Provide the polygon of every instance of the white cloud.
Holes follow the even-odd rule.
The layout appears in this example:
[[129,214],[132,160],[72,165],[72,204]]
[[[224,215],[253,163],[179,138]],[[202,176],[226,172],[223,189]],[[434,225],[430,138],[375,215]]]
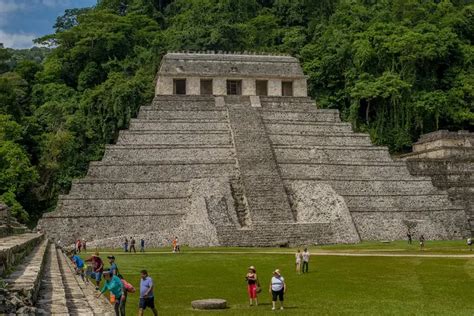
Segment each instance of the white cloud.
[[71,1],[69,0],[40,0],[40,3],[45,6],[50,7],[68,7],[71,3]]
[[21,10],[26,8],[26,4],[22,2],[18,1],[10,0],[0,0],[0,14],[10,13],[13,12]]
[[7,33],[1,30],[0,31],[0,43],[3,43],[5,47],[14,48],[30,48],[34,45],[33,44],[32,40],[36,38],[37,38],[37,36],[33,34],[19,33]]

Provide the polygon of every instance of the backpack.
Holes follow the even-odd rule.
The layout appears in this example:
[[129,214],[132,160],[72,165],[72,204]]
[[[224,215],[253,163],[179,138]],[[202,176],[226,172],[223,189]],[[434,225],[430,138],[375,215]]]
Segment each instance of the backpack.
[[121,279],[122,283],[124,287],[124,289],[128,292],[133,293],[137,290],[133,287],[133,285],[126,281],[127,280]]

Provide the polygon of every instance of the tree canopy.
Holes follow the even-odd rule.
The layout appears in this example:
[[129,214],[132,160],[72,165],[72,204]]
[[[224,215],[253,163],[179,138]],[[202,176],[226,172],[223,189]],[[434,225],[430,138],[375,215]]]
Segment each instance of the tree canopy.
[[154,80],[161,56],[169,50],[204,50],[278,52],[287,53],[299,58],[308,77],[309,92],[321,108],[339,108],[343,119],[352,123],[356,130],[369,132],[375,144],[386,145],[393,152],[405,152],[421,134],[440,129],[474,129],[474,47],[474,5],[468,0],[417,1],[413,0],[319,0],[99,0],[95,8],[69,9],[54,23],[55,33],[41,38],[36,42],[50,47],[19,51],[0,49],[0,199],[13,207],[16,216],[24,222],[34,223],[42,213],[55,207],[58,194],[68,192],[72,179],[83,176],[90,161],[101,159],[106,144],[114,142],[120,129],[126,128],[140,106],[149,103],[153,96]]

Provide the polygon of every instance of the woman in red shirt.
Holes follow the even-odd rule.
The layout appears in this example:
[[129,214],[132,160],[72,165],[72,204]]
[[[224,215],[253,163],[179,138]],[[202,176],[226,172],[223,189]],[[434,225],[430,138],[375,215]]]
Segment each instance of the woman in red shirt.
[[255,267],[254,266],[250,266],[248,270],[248,272],[246,276],[247,285],[247,289],[249,297],[250,306],[252,306],[254,301],[256,306],[258,305],[257,294],[258,280]]

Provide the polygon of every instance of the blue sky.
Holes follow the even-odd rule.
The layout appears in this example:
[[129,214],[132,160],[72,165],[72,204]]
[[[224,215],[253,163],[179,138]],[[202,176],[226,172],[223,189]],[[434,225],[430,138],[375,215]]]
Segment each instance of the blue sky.
[[0,0],[0,43],[4,43],[5,47],[20,48],[28,48],[33,46],[32,40],[43,35],[49,34],[53,32],[53,26],[57,17],[63,14],[65,9],[72,8],[95,6],[96,0]]

